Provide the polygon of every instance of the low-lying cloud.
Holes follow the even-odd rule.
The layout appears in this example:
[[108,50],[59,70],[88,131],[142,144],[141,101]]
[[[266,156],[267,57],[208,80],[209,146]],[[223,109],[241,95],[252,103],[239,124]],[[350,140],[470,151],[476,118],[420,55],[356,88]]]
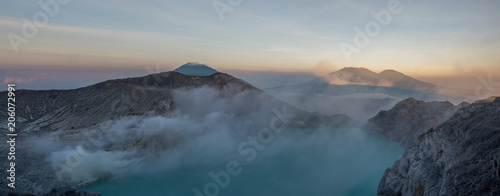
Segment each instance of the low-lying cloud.
[[[158,191],[158,195],[186,195],[193,194],[193,187],[203,191],[206,184],[214,181],[207,173],[221,171],[229,160],[235,160],[240,163],[241,174],[234,176],[226,188],[220,188],[220,195],[249,194],[269,195],[298,193],[302,194],[346,194],[358,190],[375,191],[379,176],[403,152],[399,146],[376,135],[366,133],[356,128],[331,129],[325,126],[307,130],[288,126],[283,132],[275,134],[269,143],[261,143],[263,149],[250,145],[245,145],[242,150],[240,145],[251,137],[256,137],[259,131],[269,126],[269,121],[274,115],[272,110],[283,106],[269,96],[245,90],[232,97],[212,88],[201,88],[188,90],[176,90],[172,95],[178,111],[169,115],[150,114],[139,116],[131,116],[116,120],[108,121],[87,129],[57,131],[37,140],[36,148],[50,164],[56,164],[61,172],[60,168],[67,169],[62,179],[79,183],[107,179],[106,183],[93,185],[89,190],[116,194],[118,189],[132,195],[141,186]],[[244,150],[255,153],[240,153]],[[157,182],[166,182],[160,186]]]

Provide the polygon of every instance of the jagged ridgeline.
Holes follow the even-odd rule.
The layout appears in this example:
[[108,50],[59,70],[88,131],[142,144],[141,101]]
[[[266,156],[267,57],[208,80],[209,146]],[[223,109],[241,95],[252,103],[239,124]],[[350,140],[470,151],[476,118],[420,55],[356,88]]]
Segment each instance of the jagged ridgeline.
[[368,122],[364,125],[365,129],[379,133],[383,135],[387,138],[396,141],[406,147],[411,147],[415,142],[418,136],[427,131],[427,130],[444,122],[458,110],[461,108],[469,105],[469,103],[464,102],[458,105],[454,105],[448,101],[437,101],[427,102],[416,100],[413,98],[408,98],[396,104],[394,107],[389,110],[382,110],[374,117],[368,120]]
[[402,101],[389,111],[383,111],[369,121],[366,127],[371,130],[384,134],[388,138],[399,142],[406,146],[406,150],[402,158],[395,162],[393,166],[385,172],[378,189],[379,195],[500,195],[500,97],[491,97],[484,100],[479,100],[472,104],[462,104],[454,106],[446,102],[431,102],[427,103],[410,99]]

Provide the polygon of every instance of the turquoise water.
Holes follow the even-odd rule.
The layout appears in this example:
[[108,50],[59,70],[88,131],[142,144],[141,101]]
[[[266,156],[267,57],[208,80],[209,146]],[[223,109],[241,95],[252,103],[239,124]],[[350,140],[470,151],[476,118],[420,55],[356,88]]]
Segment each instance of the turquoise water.
[[[256,158],[248,162],[249,154],[242,155],[237,152],[238,146],[234,146],[234,153],[226,149],[222,155],[218,155],[205,147],[196,150],[182,151],[190,156],[196,156],[201,158],[189,160],[177,160],[179,164],[170,165],[168,169],[160,169],[123,177],[116,177],[96,183],[84,189],[91,192],[101,192],[103,196],[116,195],[196,195],[193,189],[198,189],[203,195],[330,195],[376,195],[376,189],[385,169],[391,166],[403,153],[404,149],[395,143],[389,141],[376,134],[366,133],[355,129],[324,132],[317,134],[297,134],[277,137],[261,151],[256,150]],[[207,184],[217,185],[215,180],[209,176],[209,172],[226,172],[226,164],[232,160],[238,162],[241,173],[234,175],[228,175],[230,179],[220,178],[225,187],[217,186],[218,191],[209,186],[207,194],[203,191]]]

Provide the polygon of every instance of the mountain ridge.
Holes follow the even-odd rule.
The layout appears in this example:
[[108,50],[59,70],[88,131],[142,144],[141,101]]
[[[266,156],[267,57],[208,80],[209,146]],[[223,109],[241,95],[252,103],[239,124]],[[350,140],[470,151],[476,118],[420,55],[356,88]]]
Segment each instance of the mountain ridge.
[[[249,90],[258,92],[262,91],[239,79],[237,79],[227,74],[218,72],[209,76],[189,76],[175,72],[163,72],[161,73],[151,74],[141,77],[137,77],[109,80],[92,85],[75,89],[65,90],[17,90],[17,104],[24,106],[26,108],[18,110],[17,117],[25,124],[30,124],[27,130],[37,130],[74,129],[102,122],[102,119],[114,119],[122,116],[133,115],[142,115],[149,111],[155,111],[160,113],[164,113],[175,109],[171,94],[172,90],[183,87],[188,88],[194,88],[205,86],[228,91],[228,93]],[[95,118],[83,122],[79,116],[94,116]],[[0,93],[0,99],[5,97],[7,93]],[[0,113],[6,115],[5,111]],[[53,116],[51,118],[43,116]]]
[[359,68],[351,67],[347,67],[331,73],[327,75],[319,78],[330,84],[339,85],[359,85],[376,86],[393,87],[411,90],[421,91],[428,92],[435,92],[439,87],[433,84],[425,82],[419,80],[392,69],[388,69],[383,71],[379,73],[374,72],[366,68],[361,67]]

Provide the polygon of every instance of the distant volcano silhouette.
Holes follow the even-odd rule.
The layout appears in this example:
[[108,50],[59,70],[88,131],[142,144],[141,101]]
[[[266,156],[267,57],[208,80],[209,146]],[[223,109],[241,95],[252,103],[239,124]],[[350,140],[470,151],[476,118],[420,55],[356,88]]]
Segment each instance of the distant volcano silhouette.
[[218,72],[214,69],[204,64],[202,64],[195,62],[190,62],[188,63],[187,63],[174,70],[174,72],[177,72],[185,75],[192,76],[209,76]]

